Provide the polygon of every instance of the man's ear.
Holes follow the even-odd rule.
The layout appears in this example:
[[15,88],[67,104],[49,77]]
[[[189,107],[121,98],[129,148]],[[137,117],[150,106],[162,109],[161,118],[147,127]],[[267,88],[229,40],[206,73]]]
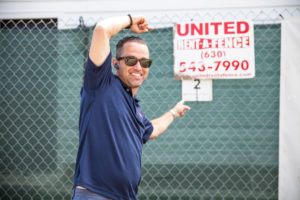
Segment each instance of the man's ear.
[[113,61],[113,65],[116,70],[120,69],[119,68],[119,65],[117,59],[114,58]]
[[114,68],[118,70],[119,69],[119,65],[116,63],[115,65],[114,63]]

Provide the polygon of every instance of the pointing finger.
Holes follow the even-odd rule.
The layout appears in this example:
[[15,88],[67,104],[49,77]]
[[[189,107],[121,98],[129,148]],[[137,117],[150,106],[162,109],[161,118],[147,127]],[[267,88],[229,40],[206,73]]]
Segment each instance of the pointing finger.
[[185,105],[185,109],[188,110],[192,109],[190,107]]
[[148,28],[148,30],[154,30],[154,27],[149,25]]

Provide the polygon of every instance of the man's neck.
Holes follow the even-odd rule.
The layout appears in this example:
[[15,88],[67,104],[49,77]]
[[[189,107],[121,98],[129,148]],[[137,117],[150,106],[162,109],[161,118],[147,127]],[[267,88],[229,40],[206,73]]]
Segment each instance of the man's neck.
[[136,92],[137,94],[138,88],[139,87],[135,88],[131,88],[132,92],[132,96],[135,96]]

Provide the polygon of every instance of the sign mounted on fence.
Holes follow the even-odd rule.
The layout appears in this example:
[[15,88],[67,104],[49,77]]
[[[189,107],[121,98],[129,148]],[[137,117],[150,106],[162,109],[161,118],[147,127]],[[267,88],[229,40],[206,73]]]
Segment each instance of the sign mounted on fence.
[[212,86],[212,80],[205,80],[196,79],[192,80],[183,80],[182,83],[182,100],[189,101],[212,101],[213,96],[212,93],[213,93]]
[[253,23],[248,20],[239,21],[238,19],[234,21],[222,21],[200,22],[195,22],[175,23],[174,28],[174,38],[173,42],[174,48],[174,75],[176,80],[189,79],[238,79],[251,78],[255,77],[254,43]]

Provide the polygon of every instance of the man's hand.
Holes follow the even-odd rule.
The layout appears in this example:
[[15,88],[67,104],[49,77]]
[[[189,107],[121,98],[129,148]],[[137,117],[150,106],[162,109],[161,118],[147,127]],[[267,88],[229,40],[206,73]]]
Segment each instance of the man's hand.
[[163,133],[169,126],[174,120],[174,119],[184,115],[187,110],[190,110],[190,107],[186,105],[184,105],[184,101],[183,100],[179,102],[172,108],[172,109],[160,117],[153,120],[151,120],[153,127],[154,128],[152,133],[150,137],[150,139],[153,139],[157,137]]
[[140,16],[132,16],[132,26],[130,28],[131,31],[135,33],[144,33],[154,29],[152,26],[150,26],[145,18],[146,17]]
[[190,107],[186,105],[184,105],[184,100],[182,100],[176,104],[171,110],[173,110],[176,118],[183,116],[184,116],[185,112],[188,110],[190,110]]

